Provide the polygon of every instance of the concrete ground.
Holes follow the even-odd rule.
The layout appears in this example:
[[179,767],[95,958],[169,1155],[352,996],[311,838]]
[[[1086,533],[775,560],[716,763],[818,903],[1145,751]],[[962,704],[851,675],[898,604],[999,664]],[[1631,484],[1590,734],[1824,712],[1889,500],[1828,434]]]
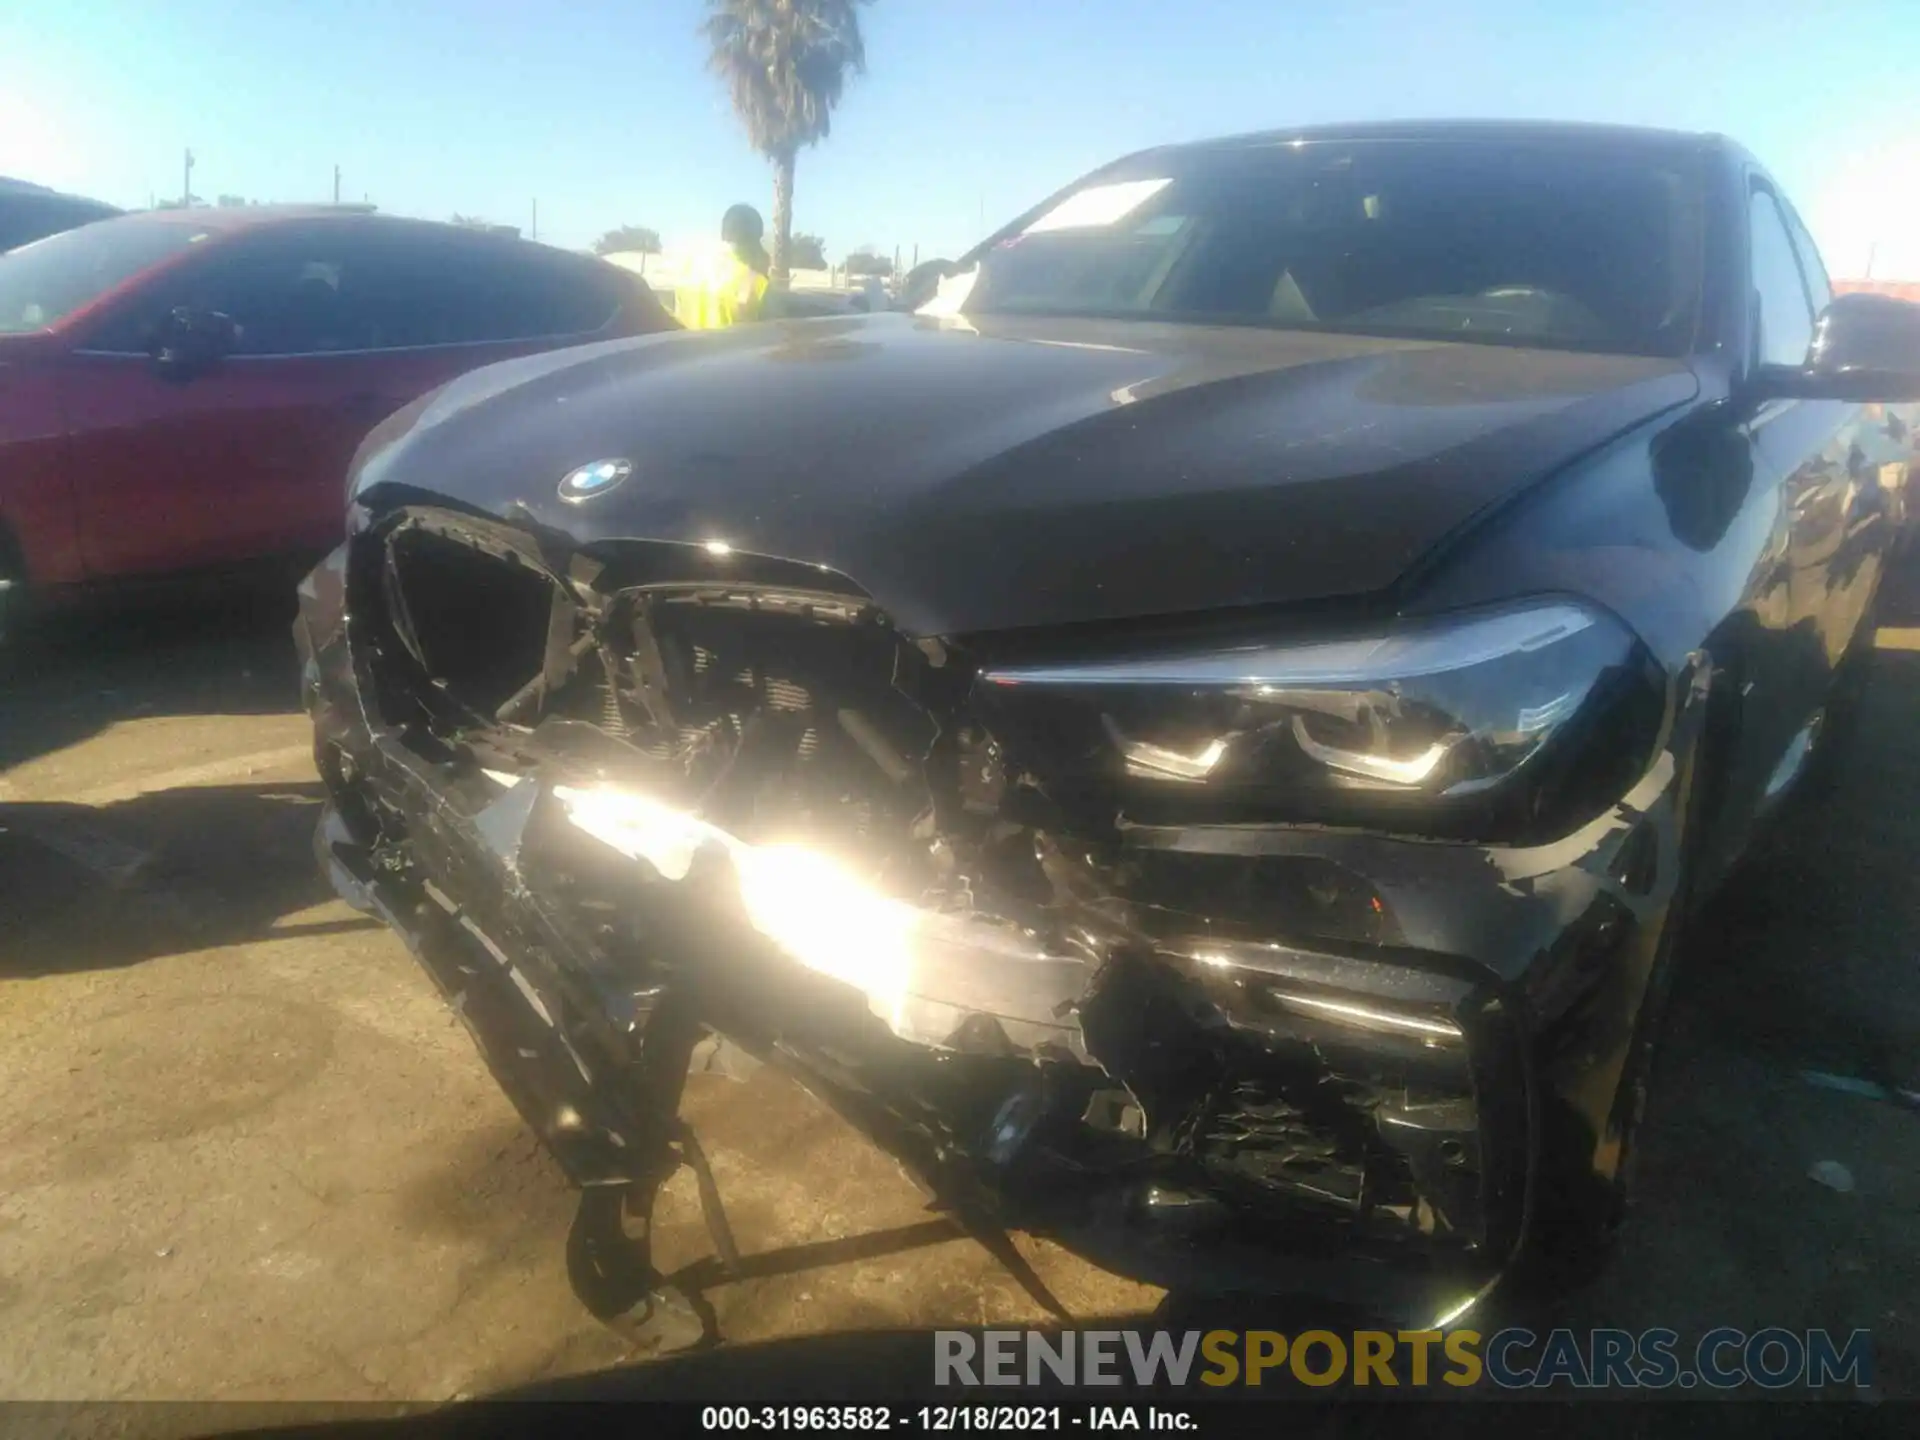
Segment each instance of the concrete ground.
[[[307,848],[318,799],[283,614],[252,602],[235,611],[121,617],[36,657],[0,694],[0,1399],[438,1399],[610,1365],[628,1357],[571,1297],[561,1263],[571,1198],[401,944],[328,896]],[[1886,629],[1863,746],[1847,759],[1836,803],[1745,873],[1703,923],[1682,981],[1642,1171],[1642,1205],[1615,1264],[1595,1286],[1548,1311],[1499,1318],[1699,1332],[1717,1325],[1872,1329],[1882,1394],[1920,1396],[1920,1114],[1803,1080],[1803,1069],[1913,1084],[1920,1047],[1920,897],[1912,858],[1920,838],[1920,629]],[[740,1343],[831,1332],[1034,1321],[1043,1313],[1012,1276],[971,1240],[929,1241],[919,1195],[888,1163],[800,1092],[762,1071],[746,1083],[697,1076],[688,1100],[743,1247],[766,1273],[710,1293],[726,1337]],[[1141,1314],[1160,1297],[1041,1244],[1020,1242],[1046,1283],[1077,1317]],[[691,1184],[675,1182],[659,1242],[670,1265],[706,1252]],[[1843,1166],[1850,1189],[1818,1183],[1808,1171],[1827,1160]]]

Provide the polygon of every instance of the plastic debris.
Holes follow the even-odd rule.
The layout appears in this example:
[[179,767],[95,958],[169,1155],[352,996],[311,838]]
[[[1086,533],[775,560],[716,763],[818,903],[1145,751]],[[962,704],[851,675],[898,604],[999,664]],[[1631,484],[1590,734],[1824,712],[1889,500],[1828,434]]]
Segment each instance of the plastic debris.
[[1816,1087],[1881,1100],[1890,1098],[1885,1088],[1873,1082],[1848,1076],[1813,1070],[1801,1070],[1801,1079]]
[[1815,1087],[1877,1100],[1908,1108],[1920,1109],[1920,1091],[1901,1088],[1890,1088],[1873,1081],[1815,1070],[1802,1070],[1800,1074],[1803,1081]]
[[1850,1170],[1840,1162],[1832,1160],[1822,1160],[1813,1165],[1807,1173],[1810,1179],[1839,1193],[1851,1193],[1855,1187],[1854,1178]]

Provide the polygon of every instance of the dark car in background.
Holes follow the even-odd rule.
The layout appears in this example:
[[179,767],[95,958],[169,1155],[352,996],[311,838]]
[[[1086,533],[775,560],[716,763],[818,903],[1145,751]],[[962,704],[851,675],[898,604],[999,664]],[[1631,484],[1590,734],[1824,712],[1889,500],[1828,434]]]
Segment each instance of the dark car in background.
[[53,234],[124,213],[116,207],[83,197],[63,194],[44,186],[0,176],[0,254]]
[[1621,1214],[1663,1005],[1688,910],[1843,744],[1898,510],[1886,498],[1887,453],[1913,458],[1898,406],[1920,398],[1920,310],[1877,296],[1835,296],[1796,211],[1756,160],[1725,138],[1578,126],[1430,124],[1289,131],[1143,152],[1076,183],[933,276],[922,312],[667,336],[496,365],[428,395],[370,435],[353,466],[347,541],[306,580],[296,632],[329,807],[317,845],[339,891],[401,932],[472,1030],[503,1086],[584,1192],[569,1261],[595,1311],[692,1333],[632,1228],[672,1169],[700,1158],[676,1112],[691,1052],[709,1033],[793,1074],[886,1148],[977,1234],[1024,1227],[1126,1273],[1183,1291],[1303,1292],[1418,1324],[1459,1312],[1508,1275],[1599,1255]]
[[280,556],[316,557],[338,540],[345,468],[363,435],[399,407],[460,373],[504,358],[672,328],[673,323],[638,279],[598,260],[515,239],[351,209],[247,208],[135,213],[66,231],[0,256],[0,612],[17,608],[24,593],[52,605],[104,583],[178,574]]

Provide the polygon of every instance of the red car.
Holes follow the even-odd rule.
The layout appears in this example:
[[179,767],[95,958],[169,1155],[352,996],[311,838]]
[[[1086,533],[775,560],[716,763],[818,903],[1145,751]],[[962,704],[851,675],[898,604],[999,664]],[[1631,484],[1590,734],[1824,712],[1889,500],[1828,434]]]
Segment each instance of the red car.
[[344,509],[343,476],[361,437],[389,413],[460,373],[509,357],[673,328],[676,324],[637,277],[607,263],[507,236],[350,210],[264,208],[134,213],[61,233],[0,256],[0,625],[26,596],[55,605],[100,582],[165,575],[284,555],[319,554],[338,541]]

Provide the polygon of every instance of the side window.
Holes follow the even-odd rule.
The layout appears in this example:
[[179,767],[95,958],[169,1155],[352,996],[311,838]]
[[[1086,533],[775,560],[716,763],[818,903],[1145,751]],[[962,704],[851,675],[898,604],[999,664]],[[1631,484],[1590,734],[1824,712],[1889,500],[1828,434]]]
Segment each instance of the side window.
[[368,349],[371,337],[363,313],[353,301],[352,285],[365,264],[363,248],[345,233],[304,237],[274,235],[225,247],[154,286],[111,321],[94,343],[97,348],[126,352],[147,350],[161,320],[179,306],[225,313],[238,324],[237,355],[288,357]]
[[476,258],[468,281],[484,296],[478,307],[492,333],[485,338],[508,340],[584,335],[597,331],[609,321],[619,300],[611,277],[599,284],[592,271],[534,247],[509,244],[495,254]]
[[542,305],[546,317],[555,328],[544,333],[564,335],[584,335],[598,331],[610,321],[621,300],[619,276],[606,271],[598,262],[577,261],[569,257],[542,257],[552,270]]
[[356,301],[369,320],[371,349],[403,349],[462,343],[476,339],[470,298],[463,289],[445,245],[412,233],[389,237],[357,279]]
[[1784,219],[1771,194],[1756,189],[1750,200],[1750,236],[1752,281],[1758,310],[1759,328],[1757,356],[1761,364],[1797,367],[1804,362],[1812,340],[1814,317],[1807,290]]
[[461,237],[413,236],[393,239],[380,267],[366,273],[359,295],[374,331],[373,346],[383,348],[507,342],[593,333],[610,321],[618,300],[613,275],[605,285],[596,285],[593,274],[539,250]]
[[1790,203],[1783,200],[1782,204],[1816,316],[1830,304],[1833,296],[1829,275],[1816,245],[1797,212]]
[[330,224],[308,236],[276,234],[226,247],[149,289],[104,326],[89,348],[144,353],[166,314],[179,305],[224,312],[240,326],[238,355],[279,356],[501,342],[592,334],[608,323],[619,303],[621,275],[537,248],[434,233],[433,227],[391,232]]
[[239,325],[238,353],[244,355],[305,355],[366,349],[370,337],[350,298],[355,263],[347,246],[316,243],[268,250],[241,258],[218,274],[201,303],[230,315]]

